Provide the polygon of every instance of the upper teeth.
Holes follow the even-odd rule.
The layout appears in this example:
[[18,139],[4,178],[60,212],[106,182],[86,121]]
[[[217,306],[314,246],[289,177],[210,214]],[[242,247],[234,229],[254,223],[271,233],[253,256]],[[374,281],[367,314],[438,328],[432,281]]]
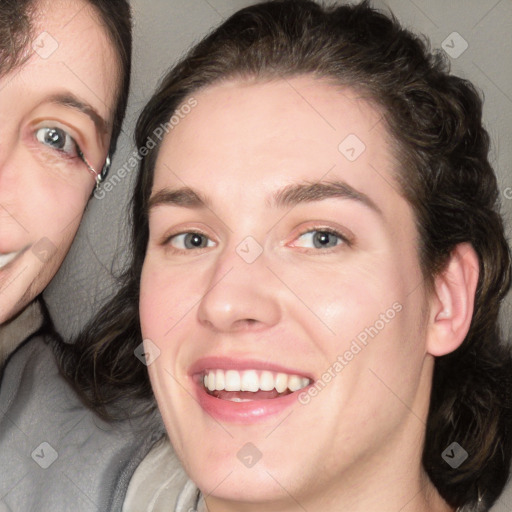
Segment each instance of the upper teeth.
[[293,392],[305,387],[310,383],[310,379],[296,375],[266,371],[249,370],[241,371],[234,370],[212,369],[205,372],[203,379],[204,386],[210,391],[247,391],[256,392],[260,390],[265,391],[271,391],[275,388],[278,393],[282,393],[287,389]]
[[14,260],[19,253],[19,251],[7,254],[0,254],[0,268],[2,268]]

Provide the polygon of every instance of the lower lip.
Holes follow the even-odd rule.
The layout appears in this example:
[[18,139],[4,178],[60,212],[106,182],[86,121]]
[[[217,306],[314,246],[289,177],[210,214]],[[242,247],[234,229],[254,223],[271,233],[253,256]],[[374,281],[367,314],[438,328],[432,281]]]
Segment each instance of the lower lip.
[[202,385],[196,383],[197,389],[197,395],[199,403],[205,412],[217,420],[232,423],[249,424],[264,420],[274,415],[277,415],[297,402],[299,393],[303,392],[305,388],[300,390],[278,398],[240,402],[236,402],[220,399],[208,394]]

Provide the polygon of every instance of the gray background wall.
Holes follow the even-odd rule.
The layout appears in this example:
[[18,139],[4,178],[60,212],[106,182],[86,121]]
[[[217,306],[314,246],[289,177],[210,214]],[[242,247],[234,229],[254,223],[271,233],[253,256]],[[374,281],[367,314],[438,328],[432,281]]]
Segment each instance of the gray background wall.
[[[503,212],[510,232],[512,219],[512,0],[373,0],[376,7],[392,10],[406,26],[429,37],[433,48],[440,48],[444,45],[452,54],[451,60],[454,73],[472,80],[485,94],[485,121],[493,140],[492,160],[498,173],[503,200]],[[133,182],[134,171],[102,199],[92,198],[77,238],[62,268],[47,290],[45,296],[59,329],[66,337],[76,332],[109,295],[115,287],[114,275],[122,269],[127,257],[127,201]],[[114,159],[112,172],[124,166],[134,148],[132,141],[133,128],[138,114],[153,91],[160,77],[190,46],[225,18],[238,9],[256,2],[245,0],[132,0],[134,15],[134,73],[130,104],[119,149]],[[503,325],[512,336],[512,307],[509,299],[503,309]],[[461,55],[456,56],[465,45],[456,32],[467,42],[468,47]]]

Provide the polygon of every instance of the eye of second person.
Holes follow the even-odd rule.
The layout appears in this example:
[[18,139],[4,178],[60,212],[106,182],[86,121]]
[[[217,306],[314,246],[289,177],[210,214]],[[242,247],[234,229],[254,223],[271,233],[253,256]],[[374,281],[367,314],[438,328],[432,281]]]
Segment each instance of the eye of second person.
[[43,135],[44,141],[45,143],[50,144],[60,149],[64,148],[65,140],[65,134],[61,130],[53,128],[45,131]]
[[62,129],[55,127],[44,127],[37,130],[36,135],[37,139],[42,143],[53,148],[53,149],[64,152],[71,155],[75,153],[77,148],[73,138]]

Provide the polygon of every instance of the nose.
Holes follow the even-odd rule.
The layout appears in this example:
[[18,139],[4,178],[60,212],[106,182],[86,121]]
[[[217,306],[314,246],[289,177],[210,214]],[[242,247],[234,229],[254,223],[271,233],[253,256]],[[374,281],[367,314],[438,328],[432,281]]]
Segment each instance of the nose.
[[282,319],[279,283],[272,275],[265,264],[264,254],[256,261],[250,264],[245,262],[234,252],[230,255],[219,259],[198,308],[199,322],[207,328],[217,332],[235,332],[251,330],[257,332],[276,325]]

